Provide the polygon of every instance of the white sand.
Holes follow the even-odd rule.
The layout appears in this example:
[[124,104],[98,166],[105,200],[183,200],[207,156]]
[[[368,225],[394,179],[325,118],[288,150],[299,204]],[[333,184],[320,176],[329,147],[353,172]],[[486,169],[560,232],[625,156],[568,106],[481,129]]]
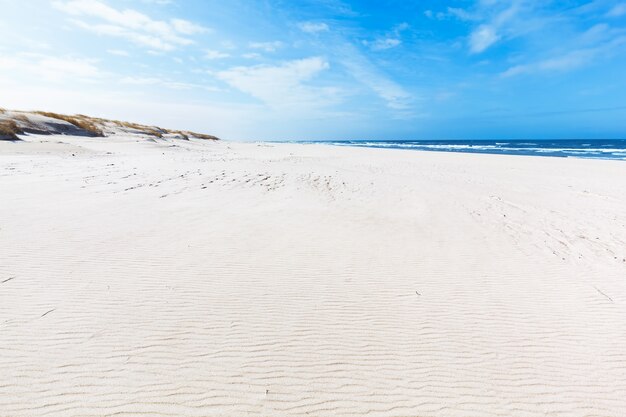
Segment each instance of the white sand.
[[0,143],[0,416],[364,416],[625,416],[626,406],[626,162],[614,161],[436,153],[285,144],[252,144],[31,136],[28,140],[42,143]]

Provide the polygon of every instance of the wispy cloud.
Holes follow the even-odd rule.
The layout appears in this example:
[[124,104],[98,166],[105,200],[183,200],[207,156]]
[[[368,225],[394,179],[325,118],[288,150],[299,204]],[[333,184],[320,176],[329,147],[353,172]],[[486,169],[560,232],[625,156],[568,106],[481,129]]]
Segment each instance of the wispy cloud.
[[209,91],[220,91],[220,89],[214,86],[197,84],[182,82],[156,77],[128,76],[129,77],[124,77],[119,80],[123,84],[141,86],[153,86],[155,85],[164,87],[175,90],[184,90],[199,89]]
[[375,51],[379,51],[393,48],[399,46],[402,42],[401,37],[402,32],[408,29],[409,27],[408,23],[402,23],[395,26],[383,36],[379,36],[372,41],[364,40],[362,43],[367,46],[371,49]]
[[216,77],[233,87],[258,99],[272,107],[277,108],[302,110],[308,108],[322,107],[330,104],[336,100],[336,90],[332,88],[314,87],[306,83],[322,72],[329,69],[329,63],[321,57],[311,57],[303,59],[288,61],[278,65],[271,66],[267,65],[247,66],[236,67],[216,73]]
[[528,63],[516,65],[509,68],[500,75],[505,78],[524,74],[528,74],[544,72],[562,72],[569,71],[592,64],[603,58],[606,58],[619,52],[626,43],[626,36],[619,30],[612,30],[607,24],[598,24],[581,34],[573,41],[571,45],[582,45],[587,46],[563,53],[557,54],[551,57]]
[[317,0],[316,2],[317,6],[325,9],[329,12],[337,15],[343,17],[356,17],[360,14],[354,10],[351,5],[346,2],[342,0]]
[[173,4],[175,2],[172,0],[140,0],[144,3],[148,4],[165,5]]
[[495,27],[493,25],[485,24],[475,29],[470,35],[469,40],[469,44],[470,52],[475,53],[481,53],[498,41],[500,37],[497,32]]
[[206,50],[205,53],[204,57],[207,59],[214,60],[222,59],[230,57],[230,54],[221,51],[215,50]]
[[608,17],[613,17],[611,18],[620,17],[626,15],[626,3],[622,1],[622,3],[617,4],[611,8],[607,14]]
[[528,64],[516,65],[508,69],[500,75],[505,78],[523,74],[550,71],[568,71],[582,66],[588,63],[591,58],[596,54],[596,50],[588,49],[586,50],[579,50],[570,52],[563,55]]
[[298,26],[303,32],[308,33],[315,33],[326,32],[330,30],[329,26],[325,23],[321,22],[302,22],[298,24]]
[[386,76],[371,63],[369,59],[362,54],[355,48],[351,45],[346,43],[340,47],[338,51],[340,58],[342,64],[355,79],[373,91],[376,95],[382,99],[388,108],[392,110],[397,118],[409,118],[414,115],[413,106],[413,96],[409,93],[400,85]]
[[397,38],[379,38],[372,41],[364,41],[363,43],[367,46],[369,46],[372,50],[377,51],[393,48],[401,44],[401,40]]
[[249,48],[262,50],[266,52],[273,52],[280,48],[284,46],[283,42],[279,41],[273,41],[271,42],[251,42],[248,44]]
[[479,18],[476,14],[468,12],[467,10],[460,8],[447,7],[447,15],[458,19],[464,21],[471,21],[476,20]]
[[373,68],[367,66],[359,65],[359,63],[352,61],[347,61],[343,63],[351,72],[356,79],[373,90],[385,102],[388,107],[396,112],[395,114],[400,117],[409,117],[410,115],[412,96],[408,92],[395,82],[383,76]]
[[102,77],[104,74],[96,65],[97,61],[89,59],[72,57],[62,57],[31,53],[23,53],[8,57],[9,56],[0,57],[0,72],[5,71],[19,71],[33,75],[41,79],[49,81],[75,80],[92,81]]
[[131,56],[130,55],[127,51],[119,49],[108,49],[107,52],[108,54],[125,57]]
[[186,35],[192,35],[206,32],[208,29],[200,25],[195,24],[189,21],[182,19],[175,19],[170,20],[170,23],[176,32]]
[[512,24],[522,9],[523,0],[507,0],[499,2],[491,0],[479,1],[475,10],[471,12],[460,8],[448,8],[448,14],[464,21],[470,21],[479,23],[471,32],[468,38],[469,53],[476,54],[482,53],[503,39],[516,36],[516,25]]
[[[189,45],[194,42],[189,36],[209,31],[207,28],[182,19],[172,19],[168,21],[153,19],[138,11],[131,9],[118,10],[101,1],[95,0],[71,0],[69,1],[53,1],[53,6],[59,10],[73,17],[72,22],[80,28],[99,34],[127,39],[136,44],[163,51],[169,51],[181,46]],[[95,19],[95,21],[78,20],[85,18]]]
[[424,13],[425,16],[431,19],[443,20],[447,19],[454,18],[464,21],[480,20],[480,18],[477,14],[469,12],[468,10],[461,8],[447,7],[446,11],[435,12],[431,10],[426,10]]

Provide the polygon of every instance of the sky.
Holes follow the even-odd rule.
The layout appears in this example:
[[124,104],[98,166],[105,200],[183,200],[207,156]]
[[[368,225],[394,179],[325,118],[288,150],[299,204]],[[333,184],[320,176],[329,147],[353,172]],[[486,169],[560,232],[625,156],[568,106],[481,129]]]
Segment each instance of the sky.
[[626,138],[626,1],[524,0],[380,0],[376,1],[314,0],[0,0],[0,108],[78,113],[205,132],[232,140],[325,140]]

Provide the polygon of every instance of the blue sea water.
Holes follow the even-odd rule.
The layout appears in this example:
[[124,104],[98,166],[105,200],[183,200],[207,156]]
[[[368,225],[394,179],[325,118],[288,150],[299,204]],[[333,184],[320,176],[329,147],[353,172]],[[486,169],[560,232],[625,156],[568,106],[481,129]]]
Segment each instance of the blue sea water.
[[342,146],[402,149],[426,151],[476,153],[518,155],[529,155],[559,157],[567,157],[626,160],[626,139],[595,140],[564,140],[447,140],[425,140],[415,141],[411,140],[389,141],[309,141],[305,143],[321,143]]

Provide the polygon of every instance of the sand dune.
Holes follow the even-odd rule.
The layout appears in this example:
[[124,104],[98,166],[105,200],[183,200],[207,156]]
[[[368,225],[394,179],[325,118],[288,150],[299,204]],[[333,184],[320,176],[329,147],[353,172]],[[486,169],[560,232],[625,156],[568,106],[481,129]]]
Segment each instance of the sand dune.
[[131,122],[99,118],[82,115],[67,115],[49,112],[37,111],[27,111],[7,110],[0,108],[0,141],[4,140],[17,141],[21,140],[19,135],[26,134],[49,135],[63,135],[87,137],[100,137],[123,136],[127,138],[139,138],[144,140],[169,139],[178,139],[185,140],[191,139],[219,140],[215,136],[194,132],[168,129]]
[[189,140],[28,136],[21,142],[0,143],[0,416],[352,416],[623,416],[626,408],[626,163],[610,161],[418,152],[286,144],[246,144]]

